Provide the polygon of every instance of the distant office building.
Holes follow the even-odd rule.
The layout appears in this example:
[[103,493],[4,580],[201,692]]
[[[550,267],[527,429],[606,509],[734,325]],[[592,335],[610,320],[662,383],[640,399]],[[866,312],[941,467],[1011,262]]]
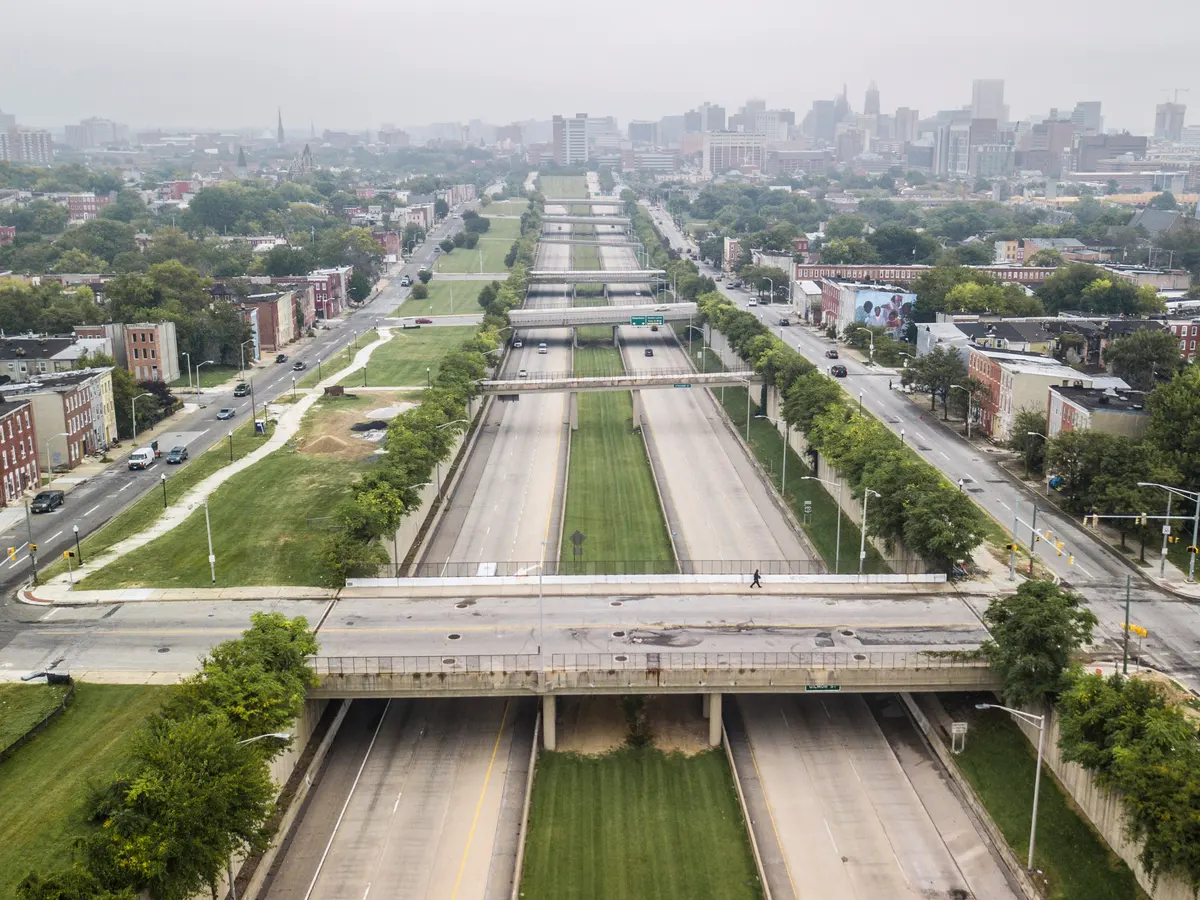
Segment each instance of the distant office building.
[[973,83],[971,114],[971,119],[993,119],[1003,123],[1007,118],[1004,103],[1004,81],[1000,79],[976,79]]
[[697,133],[703,131],[703,118],[702,113],[698,110],[692,110],[684,113],[684,129],[685,133]]
[[765,134],[772,140],[779,141],[787,141],[788,131],[788,126],[785,118],[780,110],[764,110],[754,114],[753,131]]
[[1070,120],[1077,133],[1095,135],[1101,134],[1103,130],[1103,119],[1101,113],[1101,101],[1082,101],[1077,102],[1070,116]]
[[761,171],[764,165],[768,136],[762,133],[748,132],[727,132],[705,133],[702,151],[702,167],[705,173],[718,174],[734,169]]
[[683,115],[663,116],[658,123],[658,141],[663,146],[679,144],[685,133],[685,118]]
[[932,168],[937,177],[960,178],[969,177],[970,162],[971,124],[967,122],[953,122],[937,127],[934,138]]
[[0,161],[47,166],[53,164],[53,145],[50,132],[41,130],[20,129],[13,127],[0,132]]
[[864,106],[864,115],[880,115],[880,93],[876,83],[873,79],[866,92]]
[[917,110],[905,107],[901,107],[896,110],[894,118],[894,138],[901,143],[911,143],[919,137],[919,114]]
[[0,131],[6,131],[10,129],[16,128],[16,118],[14,114],[6,113],[0,110]]
[[658,143],[658,122],[654,121],[634,120],[628,124],[628,139],[635,144],[646,144],[653,145]]
[[1079,137],[1076,147],[1075,170],[1086,172],[1101,171],[1104,161],[1111,160],[1128,154],[1135,159],[1145,159],[1148,141],[1146,136],[1136,136],[1126,133],[1120,134],[1090,135]]
[[1177,142],[1181,141],[1186,109],[1186,104],[1168,103],[1157,104],[1156,111],[1154,138]]
[[1021,168],[1038,171],[1049,176],[1058,177],[1062,173],[1064,156],[1072,149],[1077,128],[1071,121],[1048,121],[1033,125],[1022,138],[1024,148],[1020,164]]
[[129,140],[129,127],[106,119],[93,117],[82,121],[78,124],[65,126],[65,143],[75,149],[83,149],[128,144]]
[[588,141],[587,129],[588,117],[586,113],[579,113],[571,119],[556,114],[552,119],[554,161],[561,166],[571,166],[585,164],[588,160]]
[[765,173],[769,175],[787,175],[824,174],[834,169],[834,153],[829,150],[798,150],[773,148],[766,151]]
[[726,127],[726,111],[724,107],[706,102],[700,106],[700,111],[703,119],[702,126],[702,131],[723,131]]
[[812,109],[809,115],[810,134],[814,139],[829,144],[833,143],[836,132],[837,118],[835,100],[815,100],[812,105]]

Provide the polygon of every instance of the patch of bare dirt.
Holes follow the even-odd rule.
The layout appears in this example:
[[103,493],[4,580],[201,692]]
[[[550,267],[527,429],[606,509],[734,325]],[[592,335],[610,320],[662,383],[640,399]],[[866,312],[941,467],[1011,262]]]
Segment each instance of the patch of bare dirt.
[[600,696],[558,697],[559,719],[557,727],[557,749],[564,752],[571,752],[589,755],[599,755],[621,747],[625,744],[628,728],[625,715],[618,696]]
[[708,751],[708,721],[702,716],[702,697],[695,695],[661,695],[646,697],[646,714],[654,745],[663,752],[679,752],[690,755]]

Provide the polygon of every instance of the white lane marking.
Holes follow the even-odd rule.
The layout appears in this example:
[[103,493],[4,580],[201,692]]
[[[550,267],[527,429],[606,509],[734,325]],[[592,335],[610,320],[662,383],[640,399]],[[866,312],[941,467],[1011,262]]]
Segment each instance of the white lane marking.
[[119,488],[117,492],[121,492],[128,488],[129,487],[133,486],[133,482],[128,482],[128,483],[120,488]]
[[62,534],[64,533],[61,529],[60,531],[50,537],[45,541],[48,543],[54,540]]
[[1089,579],[1095,577],[1087,570],[1082,566],[1076,563],[1074,567],[1085,574]]
[[399,803],[402,796],[402,791],[398,793],[398,794],[392,809],[392,814],[395,815]]
[[949,462],[950,458],[945,452],[938,450],[939,454],[942,455]]
[[831,831],[827,818],[823,818],[827,834],[835,851],[835,855],[840,857],[841,856]]
[[94,512],[99,508],[99,504],[86,511],[83,515],[86,517]]
[[8,568],[14,568],[28,558],[28,557],[23,556],[15,558],[9,565]]
[[53,617],[62,607],[56,607],[53,609],[42,617],[41,617],[39,621],[47,621]]
[[1002,500],[997,499],[997,502],[1004,508],[1009,511],[1011,511],[1009,505]]
[[198,434],[197,437],[201,437],[206,434],[207,434],[210,429],[206,428]]

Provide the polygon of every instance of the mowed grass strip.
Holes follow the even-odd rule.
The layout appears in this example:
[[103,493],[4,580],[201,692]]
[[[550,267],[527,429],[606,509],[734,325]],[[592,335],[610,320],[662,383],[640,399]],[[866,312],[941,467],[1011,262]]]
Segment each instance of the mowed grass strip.
[[[242,371],[239,366],[235,366],[212,364],[214,365],[202,365],[199,371],[200,388],[212,388],[223,384]],[[179,378],[171,382],[169,386],[176,388],[187,388],[189,384],[188,374],[186,370]],[[202,359],[193,361],[193,369],[190,383],[194,388],[196,380],[195,362],[203,363]],[[189,364],[185,356],[182,360],[184,368]],[[247,357],[247,365],[252,361]]]
[[346,346],[309,367],[307,374],[297,380],[296,386],[301,389],[315,387],[321,380],[334,374],[349,365],[359,350],[378,340],[379,335],[377,329],[371,329],[352,338]]
[[[367,364],[366,386],[410,386],[425,387],[429,368],[429,377],[436,377],[442,357],[457,348],[476,331],[473,326],[459,326],[431,327],[427,326],[417,329],[394,329],[392,339],[374,350]],[[363,374],[360,368],[339,382],[346,387],[363,386]]]
[[590,245],[571,245],[572,259],[572,268],[578,270],[598,270],[602,268],[598,247]]
[[[1006,714],[996,711],[976,711],[974,701],[993,697],[961,695],[939,695],[955,721],[966,721],[970,730],[964,752],[953,757],[1021,862],[1027,858],[1036,758],[1035,749]],[[1113,854],[1066,797],[1046,767],[1041,782],[1035,864],[1049,882],[1049,900],[1134,900],[1145,896],[1128,866]]]
[[483,217],[509,216],[518,216],[529,210],[529,202],[523,199],[515,200],[494,200],[486,206],[479,206],[478,211]]
[[[578,416],[579,429],[572,433],[564,532],[568,537],[578,531],[586,536],[582,557],[576,557],[570,540],[564,539],[561,553],[562,571],[613,571],[678,571],[641,435],[632,432],[632,397],[627,391],[580,393]],[[607,375],[623,372],[619,351],[599,343],[586,343],[575,351],[574,374],[585,376]],[[597,330],[611,339],[611,330],[603,327]],[[582,341],[592,332],[581,329]]]
[[521,896],[528,900],[749,900],[762,896],[727,761],[720,751],[709,751],[692,757],[653,750],[626,749],[595,757],[549,752],[540,756],[533,789]]
[[585,176],[539,175],[538,179],[539,189],[545,198],[574,198],[587,199],[587,181]]
[[10,746],[59,705],[66,691],[66,686],[54,685],[10,683],[0,683],[0,751]]
[[46,872],[67,868],[72,858],[72,843],[88,827],[84,819],[92,785],[102,786],[126,758],[133,734],[143,721],[169,698],[171,688],[164,687],[78,683],[72,703],[63,714],[0,766],[0,898],[14,898],[17,885],[32,871]]
[[407,299],[391,313],[392,317],[438,316],[456,314],[461,315],[466,314],[481,315],[483,311],[478,302],[479,293],[490,282],[484,281],[439,280],[435,279],[427,285],[429,295],[425,300]]
[[434,272],[447,274],[502,273],[509,271],[509,267],[505,263],[505,258],[512,246],[514,240],[501,237],[491,237],[490,233],[481,237],[475,249],[457,248],[450,252],[441,254],[434,266]]

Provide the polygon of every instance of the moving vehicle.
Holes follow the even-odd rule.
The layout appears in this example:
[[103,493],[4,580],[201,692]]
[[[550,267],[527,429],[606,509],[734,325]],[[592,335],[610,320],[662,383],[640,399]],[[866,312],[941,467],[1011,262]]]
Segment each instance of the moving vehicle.
[[221,408],[218,412],[216,418],[219,420],[225,420],[232,419],[236,413],[235,409],[226,407],[228,408]]
[[839,364],[831,367],[830,372],[831,376],[838,378],[843,378],[847,377],[847,368],[843,365]]
[[516,338],[513,342],[513,348],[519,349],[523,348],[523,342],[520,338]]
[[527,369],[521,368],[518,373],[518,378],[526,378],[528,375]]
[[412,278],[406,274],[400,280],[400,286],[407,287],[412,285]]
[[652,348],[647,347],[644,351],[644,357],[654,357],[654,352]]
[[35,496],[30,506],[31,511],[35,513],[42,513],[51,511],[58,507],[63,506],[65,501],[65,495],[63,491],[59,490],[41,491]]
[[417,324],[432,324],[432,319],[427,317],[420,317],[415,320]]
[[839,352],[835,349],[832,349],[825,351],[824,356],[830,359],[839,359]]
[[784,327],[790,326],[790,319],[787,317],[781,317],[778,322],[779,326]]
[[180,464],[189,458],[188,449],[184,446],[176,446],[169,451],[166,457],[166,464]]
[[145,447],[134,450],[131,454],[128,460],[128,470],[143,470],[149,468],[155,462],[155,453],[153,449],[149,447]]
[[306,369],[306,363],[302,361],[298,360],[291,366],[294,371],[300,371]]
[[655,307],[655,311],[665,311],[669,308],[668,307],[667,305],[660,305]]
[[288,361],[287,355],[283,353],[278,353],[275,359],[276,363],[284,363]]
[[233,394],[236,397],[242,397],[246,396],[251,392],[248,384],[244,382],[240,382],[235,388]]
[[748,304],[749,307],[757,307],[758,303],[757,299],[753,297],[749,299]]
[[547,343],[541,342],[538,347],[538,353],[543,355],[548,353]]

